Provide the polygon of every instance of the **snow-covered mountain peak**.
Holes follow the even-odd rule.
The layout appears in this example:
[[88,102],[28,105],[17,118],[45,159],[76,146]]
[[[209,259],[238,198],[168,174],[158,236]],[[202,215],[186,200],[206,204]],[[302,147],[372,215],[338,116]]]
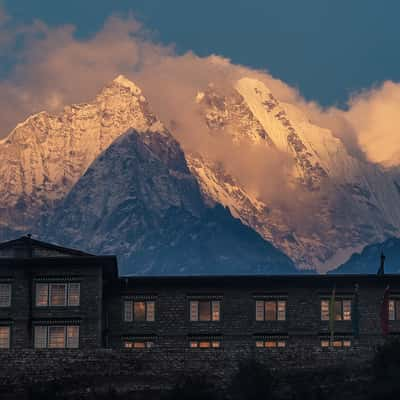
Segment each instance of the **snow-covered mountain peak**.
[[263,82],[252,78],[242,78],[234,83],[232,88],[209,86],[197,96],[196,101],[212,135],[224,132],[226,138],[231,137],[233,144],[238,144],[243,155],[246,151],[246,139],[258,146],[258,150],[265,153],[265,159],[268,159],[271,149],[276,148],[286,155],[284,159],[291,168],[290,175],[279,175],[281,171],[265,171],[265,176],[258,178],[267,185],[273,184],[270,174],[298,189],[284,198],[285,210],[268,198],[255,198],[241,181],[240,176],[232,176],[229,167],[224,170],[224,162],[213,161],[204,154],[200,157],[193,154],[187,155],[189,167],[197,177],[206,200],[229,206],[235,215],[293,258],[303,268],[315,267],[323,271],[342,261],[354,250],[367,243],[395,234],[400,228],[399,192],[392,178],[378,167],[351,156],[342,142],[328,130],[312,123],[302,108],[280,101]]
[[133,94],[138,95],[142,94],[142,93],[141,89],[137,86],[130,80],[123,75],[118,75],[113,81],[113,83],[117,84],[126,88],[128,88],[131,90]]
[[[21,224],[37,216],[39,209],[49,209],[49,205],[63,198],[96,158],[120,136],[128,130],[133,130],[141,134],[149,132],[167,135],[166,129],[151,110],[147,101],[138,87],[132,82],[120,75],[102,90],[93,101],[64,107],[60,113],[53,115],[43,112],[31,116],[17,126],[6,139],[0,142],[0,181],[2,185],[0,189],[0,224],[8,220],[21,219]],[[21,210],[15,215],[16,205],[21,205]]]

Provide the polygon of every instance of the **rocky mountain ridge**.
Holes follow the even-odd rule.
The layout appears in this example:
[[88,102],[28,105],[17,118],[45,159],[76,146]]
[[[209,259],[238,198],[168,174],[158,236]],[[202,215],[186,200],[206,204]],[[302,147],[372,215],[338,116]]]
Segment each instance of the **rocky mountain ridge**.
[[[51,226],[60,226],[65,233],[66,244],[89,246],[97,251],[119,252],[132,258],[141,252],[150,258],[151,237],[159,247],[152,256],[161,266],[162,254],[174,258],[166,241],[173,242],[173,231],[178,238],[178,229],[170,220],[171,213],[197,227],[196,234],[187,227],[183,230],[194,237],[207,230],[205,221],[218,217],[209,213],[210,206],[222,204],[236,217],[293,259],[300,268],[325,271],[345,260],[348,255],[368,244],[398,235],[400,227],[400,191],[395,179],[398,175],[351,156],[343,145],[329,130],[316,126],[297,107],[279,101],[262,82],[249,78],[240,79],[227,89],[211,85],[193,97],[193,103],[204,122],[204,136],[229,138],[230,149],[238,148],[243,156],[252,157],[251,148],[264,160],[276,153],[282,160],[272,168],[264,168],[258,176],[262,183],[256,191],[237,169],[231,167],[230,161],[205,152],[182,151],[174,136],[159,119],[139,87],[123,76],[119,76],[102,90],[93,102],[66,107],[59,115],[53,115],[43,112],[32,116],[15,128],[7,138],[0,141],[0,239],[8,239],[17,232],[37,231],[64,240]],[[165,224],[167,241],[160,239]],[[123,227],[121,236],[128,235],[119,241],[120,222]],[[201,250],[191,247],[192,257]],[[141,221],[142,216],[149,219],[148,224]],[[227,237],[229,232],[221,227],[221,231]],[[126,148],[119,143],[121,138]]]

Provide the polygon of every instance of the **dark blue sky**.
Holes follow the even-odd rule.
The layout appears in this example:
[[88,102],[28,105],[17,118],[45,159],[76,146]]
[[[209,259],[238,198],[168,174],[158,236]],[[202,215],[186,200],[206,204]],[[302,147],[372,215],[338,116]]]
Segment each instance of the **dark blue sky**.
[[199,55],[219,54],[230,58],[233,62],[268,70],[275,76],[297,87],[307,99],[314,99],[325,105],[343,104],[351,93],[389,79],[400,82],[400,0],[394,0],[241,0],[70,0],[66,1],[44,0],[4,0],[3,4],[15,23],[30,22],[35,18],[45,21],[48,25],[74,24],[77,28],[77,37],[88,37],[100,29],[106,18],[114,13],[125,14],[130,11],[151,30],[156,32],[155,40],[165,43],[175,43],[179,52],[192,50]]

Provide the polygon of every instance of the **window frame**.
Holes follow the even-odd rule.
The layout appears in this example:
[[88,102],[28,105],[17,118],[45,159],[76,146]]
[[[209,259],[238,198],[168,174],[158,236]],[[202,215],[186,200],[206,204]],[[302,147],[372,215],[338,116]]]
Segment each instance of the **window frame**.
[[263,339],[256,339],[255,342],[255,347],[258,349],[262,348],[271,349],[275,349],[275,348],[279,349],[286,348],[287,346],[287,338],[282,339],[280,338],[265,338]]
[[10,349],[11,347],[11,340],[12,330],[10,325],[0,325],[0,330],[2,329],[6,329],[8,333],[7,340],[8,338],[7,346],[4,347],[0,345],[0,351],[5,351]]
[[319,340],[320,344],[320,348],[325,349],[348,349],[352,347],[353,343],[353,338],[349,337],[334,336],[333,340],[332,341],[330,337],[320,337]]
[[[346,296],[335,297],[335,308],[334,306],[335,319],[334,317],[335,322],[339,321],[348,322],[352,322],[352,301],[353,301],[350,297]],[[320,321],[325,322],[330,320],[330,303],[331,299],[327,297],[320,297]],[[323,303],[327,304],[327,310],[323,309]],[[346,311],[345,303],[348,303],[348,310]],[[348,312],[348,317],[345,316]]]
[[[33,326],[33,348],[36,350],[79,350],[81,342],[80,341],[80,333],[81,329],[79,324],[68,324],[64,325],[60,324],[50,325],[42,325],[38,324]],[[64,343],[63,347],[53,346],[50,345],[51,337],[50,330],[57,328],[63,328],[63,339]],[[77,337],[76,346],[71,346],[68,344],[71,340],[68,335],[68,328],[73,328],[77,329]],[[45,341],[45,347],[39,347],[35,344],[37,344],[37,329],[43,329],[45,333],[44,343]]]
[[[388,318],[390,322],[400,321],[400,297],[389,297],[388,308]],[[393,304],[393,309],[392,307]]]
[[[137,297],[139,298],[127,298],[123,299],[123,313],[122,317],[124,322],[133,323],[131,322],[138,323],[152,323],[156,322],[156,299],[151,298],[149,299],[143,298]],[[144,319],[139,319],[135,317],[135,303],[144,303]],[[132,318],[126,318],[128,313],[127,307],[129,307],[129,312]],[[152,315],[152,318],[149,318],[149,315]]]
[[[275,296],[277,297],[266,297],[268,298],[256,297],[254,299],[254,320],[257,322],[287,322],[287,313],[288,299],[285,297]],[[273,303],[275,308],[274,313],[274,319],[267,319],[267,303]],[[284,311],[280,310],[279,304],[284,304]],[[261,310],[262,312],[262,319],[258,317]],[[259,307],[261,302],[263,308]],[[279,316],[283,313],[283,318]]]
[[189,344],[188,342],[189,349],[194,350],[218,350],[222,348],[222,338],[218,337],[219,338],[214,338],[206,337],[202,338],[196,337],[192,337],[194,338],[189,338]]
[[[35,297],[34,301],[35,303],[35,307],[42,308],[66,308],[80,307],[81,303],[81,282],[75,281],[68,282],[60,281],[40,282],[35,282]],[[61,285],[65,287],[64,304],[52,304],[52,289],[53,285]],[[47,304],[39,304],[38,301],[39,300],[38,296],[39,292],[38,290],[38,286],[43,286],[47,287]],[[74,304],[71,304],[71,288],[74,284],[78,286],[78,302]]]
[[[123,343],[122,348],[128,350],[150,350],[154,348],[155,346],[155,339],[153,338],[144,338],[138,337],[136,338],[123,338]],[[132,344],[132,346],[127,346],[128,342]],[[139,345],[143,343],[143,346]]]
[[[192,297],[192,296],[188,298],[188,319],[190,323],[218,323],[222,321],[222,298],[216,297]],[[208,309],[209,319],[201,319],[200,312],[200,303],[208,303]],[[193,305],[197,304],[196,310],[194,310]],[[192,318],[194,314],[196,314],[196,318]],[[218,315],[218,319],[213,316]]]
[[8,288],[8,300],[7,304],[2,305],[0,302],[0,309],[9,308],[11,307],[12,303],[12,284],[9,282],[1,282],[0,280],[0,289],[2,286]]

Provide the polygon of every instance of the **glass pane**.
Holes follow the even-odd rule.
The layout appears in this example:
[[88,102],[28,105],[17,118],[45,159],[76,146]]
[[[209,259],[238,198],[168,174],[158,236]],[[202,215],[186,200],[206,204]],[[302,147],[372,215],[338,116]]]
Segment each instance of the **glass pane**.
[[48,347],[51,348],[65,348],[65,327],[63,326],[49,326],[48,329],[48,336],[49,334],[48,343]]
[[47,306],[48,304],[48,284],[45,284],[40,283],[36,284],[36,306]]
[[0,326],[0,348],[3,349],[8,349],[10,346],[10,327],[6,326]]
[[155,302],[153,301],[148,301],[147,304],[147,315],[146,320],[150,322],[156,321],[155,320]]
[[146,313],[146,305],[144,301],[134,301],[134,320],[137,321],[145,321]]
[[68,326],[67,329],[67,348],[79,348],[79,326]]
[[197,348],[198,346],[198,342],[196,341],[191,341],[190,343],[190,347],[193,348]]
[[286,347],[286,341],[278,341],[278,347],[282,347],[280,348],[285,347]]
[[154,342],[150,341],[147,341],[146,344],[147,349],[148,348],[152,348],[154,346]]
[[343,340],[343,347],[350,347],[351,345],[351,341],[349,340]]
[[343,320],[351,320],[351,300],[343,300]]
[[340,340],[334,340],[333,343],[333,347],[342,347],[342,341]]
[[68,305],[71,306],[79,306],[80,302],[80,283],[70,283],[69,286],[68,291],[69,289],[68,296]]
[[215,348],[220,348],[220,341],[212,341],[212,347]]
[[342,320],[342,300],[336,300],[335,303],[335,320]]
[[219,321],[220,319],[220,301],[212,301],[212,321]]
[[124,343],[124,347],[127,348],[131,348],[133,347],[133,343],[130,341],[125,341]]
[[278,320],[282,321],[286,320],[286,301],[278,301]]
[[50,284],[50,305],[53,306],[65,306],[66,304],[66,284]]
[[276,302],[274,301],[266,301],[265,304],[265,314],[266,320],[276,320]]
[[0,284],[0,307],[9,307],[11,304],[11,284]]
[[275,348],[277,346],[277,342],[275,341],[266,341],[265,343],[265,347],[270,348]]
[[257,300],[256,303],[256,321],[263,321],[264,319],[264,301],[260,300]]
[[390,300],[388,304],[389,304],[389,320],[395,320],[395,302],[394,300]]
[[34,331],[34,347],[37,348],[47,348],[47,326],[35,326]]
[[193,321],[198,321],[199,314],[198,310],[199,306],[199,302],[197,301],[190,301],[190,320]]
[[199,320],[202,321],[210,321],[211,319],[211,302],[209,301],[199,301]]
[[131,301],[125,301],[124,304],[124,321],[129,322],[133,321],[133,302]]
[[321,347],[329,347],[329,340],[321,340]]
[[321,300],[321,320],[326,321],[330,320],[329,319],[329,300]]
[[146,346],[145,342],[139,341],[135,341],[134,344],[134,348],[139,349],[144,349]]
[[210,342],[208,341],[200,341],[199,346],[201,348],[210,348]]
[[264,347],[264,342],[262,341],[256,341],[256,347],[260,348]]

